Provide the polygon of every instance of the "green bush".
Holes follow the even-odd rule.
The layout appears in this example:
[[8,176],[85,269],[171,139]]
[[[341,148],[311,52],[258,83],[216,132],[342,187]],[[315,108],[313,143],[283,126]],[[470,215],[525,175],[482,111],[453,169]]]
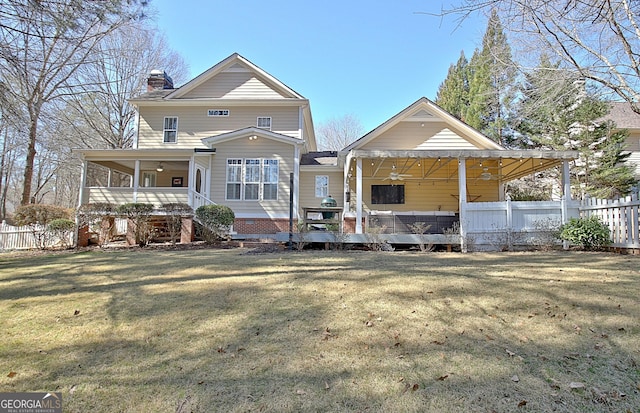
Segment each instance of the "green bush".
[[29,204],[18,207],[14,217],[18,225],[25,226],[29,226],[37,247],[41,249],[46,249],[49,245],[53,235],[48,227],[51,222],[58,219],[69,219],[72,215],[72,210],[54,205],[38,204]]
[[135,243],[141,247],[147,246],[153,236],[153,229],[150,222],[152,213],[154,208],[152,204],[140,203],[127,203],[118,206],[116,210],[117,213],[129,219],[134,224],[134,231]]
[[70,234],[74,232],[76,226],[74,221],[67,219],[55,219],[48,224],[48,229],[51,234],[55,237],[59,239],[61,246],[65,248],[69,247],[69,242],[68,242]]
[[224,239],[228,239],[231,225],[233,225],[235,219],[235,215],[229,207],[222,205],[206,205],[197,208],[195,214],[196,218],[202,225],[202,235],[206,243],[210,244]]
[[602,222],[597,216],[592,216],[587,218],[571,218],[569,222],[560,227],[560,238],[579,246],[586,250],[596,250],[608,246],[611,242],[610,235],[610,231],[607,225]]

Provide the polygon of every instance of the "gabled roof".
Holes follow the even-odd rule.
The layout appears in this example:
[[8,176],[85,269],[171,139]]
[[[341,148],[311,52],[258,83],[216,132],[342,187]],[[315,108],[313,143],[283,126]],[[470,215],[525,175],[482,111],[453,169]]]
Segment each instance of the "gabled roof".
[[302,140],[260,128],[254,127],[249,127],[229,132],[201,139],[204,144],[210,147],[216,144],[226,142],[237,139],[254,137],[259,138],[263,138],[294,145],[303,145],[304,143]]
[[617,128],[624,129],[640,129],[640,115],[631,109],[631,105],[627,102],[610,102],[610,110],[609,114],[605,116],[605,119],[615,122]]
[[[365,145],[379,137],[393,127],[404,121],[425,122],[441,121],[448,125],[449,127],[462,133],[461,138],[467,141],[470,146],[480,149],[497,150],[504,150],[505,148],[447,112],[426,97],[422,97],[387,121],[348,146],[342,151],[348,151],[360,149]],[[447,135],[452,132],[445,128],[443,134]],[[435,136],[438,140],[441,136]]]
[[296,99],[305,99],[304,97],[242,56],[237,53],[234,53],[187,83],[166,96],[167,99],[179,98],[189,93],[205,82],[226,70],[232,70],[247,69],[255,74],[255,76],[285,97]]

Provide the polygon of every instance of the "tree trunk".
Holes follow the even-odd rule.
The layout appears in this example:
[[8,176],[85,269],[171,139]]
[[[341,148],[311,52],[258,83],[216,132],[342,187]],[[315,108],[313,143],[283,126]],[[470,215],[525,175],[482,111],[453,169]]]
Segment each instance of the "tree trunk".
[[21,205],[26,205],[31,203],[31,195],[33,172],[36,152],[37,127],[39,114],[33,114],[30,119],[29,142],[25,165],[24,175],[23,190],[21,201]]

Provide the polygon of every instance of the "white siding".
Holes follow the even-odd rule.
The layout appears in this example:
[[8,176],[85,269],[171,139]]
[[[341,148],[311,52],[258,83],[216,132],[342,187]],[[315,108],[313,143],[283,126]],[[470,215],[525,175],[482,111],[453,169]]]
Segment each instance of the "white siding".
[[427,149],[476,149],[477,147],[470,143],[453,130],[445,122],[401,122],[388,130],[372,141],[363,146],[362,149],[367,150],[404,150]]
[[279,98],[285,98],[281,94],[275,91],[252,73],[248,72],[223,72],[212,78],[200,85],[194,90],[186,94],[183,98],[222,98],[245,99],[266,98],[270,99]]
[[[305,207],[319,207],[322,199],[315,196],[315,177],[318,175],[325,175],[329,177],[329,194],[336,200],[339,207],[342,207],[344,201],[342,171],[338,170],[334,171],[329,170],[325,171],[320,171],[316,170],[310,171],[304,171],[304,166],[301,168],[299,190],[300,201],[299,204],[300,208]],[[302,209],[300,209],[300,213],[302,213]]]
[[[257,126],[257,117],[262,116],[272,117],[272,131],[300,139],[299,126],[299,110],[297,106],[287,107],[221,107],[214,107],[210,105],[199,107],[143,107],[140,111],[140,125],[139,148],[191,148],[204,147],[200,139],[248,127]],[[178,127],[177,142],[173,144],[163,144],[163,121],[165,116],[178,116]],[[211,117],[206,114],[209,109],[229,109],[231,114],[227,117]]]
[[[294,149],[293,145],[278,142],[268,139],[261,138],[252,142],[247,139],[238,139],[217,145],[212,170],[211,199],[215,203],[229,206],[238,218],[254,217],[259,218],[265,217],[278,218],[285,218],[289,216],[289,174],[293,172],[294,158]],[[242,158],[279,159],[279,167],[278,200],[260,201],[229,201],[225,200],[226,192],[226,164],[228,158]]]

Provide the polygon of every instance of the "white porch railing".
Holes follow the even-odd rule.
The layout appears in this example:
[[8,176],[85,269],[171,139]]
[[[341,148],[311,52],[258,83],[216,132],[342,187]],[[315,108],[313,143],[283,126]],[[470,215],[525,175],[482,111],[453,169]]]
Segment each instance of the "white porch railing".
[[573,217],[577,218],[580,214],[580,201],[508,201],[468,203],[463,206],[463,212],[461,216],[461,227],[464,227],[465,242],[472,243],[481,248],[510,248],[516,245],[525,245],[538,242],[552,231]]
[[[563,217],[564,201],[512,201],[508,200],[499,202],[477,202],[465,204],[463,219],[468,233],[498,232],[507,229],[515,231],[533,231],[539,228],[540,222],[552,222],[563,223]],[[566,220],[572,217],[579,217],[580,201],[569,201],[566,206],[567,210]]]

